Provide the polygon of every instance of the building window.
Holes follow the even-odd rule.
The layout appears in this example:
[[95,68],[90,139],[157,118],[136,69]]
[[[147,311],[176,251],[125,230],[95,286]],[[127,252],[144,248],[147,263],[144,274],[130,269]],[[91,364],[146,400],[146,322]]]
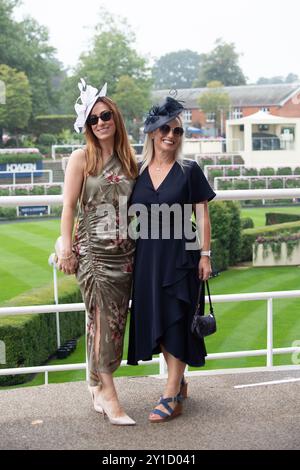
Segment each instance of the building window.
[[260,107],[260,111],[267,113],[271,112],[270,111],[270,108],[266,107],[262,107],[261,109]]
[[243,109],[241,108],[234,108],[232,112],[231,113],[231,119],[238,119],[243,118]]
[[215,122],[216,114],[214,113],[207,113],[206,116],[206,121],[207,123],[211,123]]
[[188,109],[187,109],[183,111],[183,121],[188,123],[192,121],[192,111]]

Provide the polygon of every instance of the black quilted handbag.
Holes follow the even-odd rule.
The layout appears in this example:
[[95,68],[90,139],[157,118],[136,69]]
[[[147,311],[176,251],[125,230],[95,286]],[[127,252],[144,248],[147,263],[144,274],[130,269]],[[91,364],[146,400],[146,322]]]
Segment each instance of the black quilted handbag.
[[[192,334],[201,339],[212,334],[216,332],[217,329],[215,317],[211,300],[209,288],[208,281],[201,281],[199,291],[197,302],[196,311],[195,311],[191,327]],[[205,290],[205,284],[206,284],[208,295],[210,307],[210,313],[207,315],[204,314],[204,310],[205,308],[201,299],[202,289]],[[204,292],[203,295],[204,298]]]

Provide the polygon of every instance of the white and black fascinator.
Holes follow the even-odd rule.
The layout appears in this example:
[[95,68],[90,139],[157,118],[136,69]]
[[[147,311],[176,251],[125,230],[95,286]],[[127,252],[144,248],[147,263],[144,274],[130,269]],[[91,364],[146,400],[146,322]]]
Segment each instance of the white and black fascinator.
[[86,84],[85,80],[81,78],[80,82],[78,83],[78,87],[80,91],[80,95],[76,101],[75,105],[75,109],[77,117],[74,127],[77,133],[82,132],[89,114],[98,98],[106,96],[107,90],[107,84],[106,82],[99,92],[96,88]]
[[168,95],[162,105],[157,105],[152,107],[149,111],[146,118],[144,125],[144,132],[148,133],[152,132],[175,118],[184,110],[183,102],[178,100]]

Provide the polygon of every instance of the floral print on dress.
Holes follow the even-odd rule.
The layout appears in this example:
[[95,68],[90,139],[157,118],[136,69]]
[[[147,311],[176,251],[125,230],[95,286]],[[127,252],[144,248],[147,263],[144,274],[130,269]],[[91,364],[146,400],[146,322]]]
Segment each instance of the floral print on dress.
[[[121,363],[122,357],[124,336],[131,290],[132,276],[132,266],[135,248],[135,242],[121,232],[119,216],[119,197],[130,199],[134,181],[124,175],[119,159],[116,154],[105,166],[101,176],[88,176],[84,196],[84,211],[80,214],[78,230],[74,242],[80,254],[78,270],[76,274],[88,315],[87,330],[87,349],[89,373],[89,382],[91,386],[101,385],[100,373],[113,373]],[[117,215],[116,222],[116,231],[112,234],[108,232],[105,238],[105,224],[110,222],[102,217],[96,209],[102,204],[109,204],[113,206]],[[100,337],[100,344],[96,346],[95,341]],[[98,336],[96,328],[100,324],[100,331]],[[95,353],[99,348],[99,357],[96,358]],[[100,321],[95,317],[100,314]]]

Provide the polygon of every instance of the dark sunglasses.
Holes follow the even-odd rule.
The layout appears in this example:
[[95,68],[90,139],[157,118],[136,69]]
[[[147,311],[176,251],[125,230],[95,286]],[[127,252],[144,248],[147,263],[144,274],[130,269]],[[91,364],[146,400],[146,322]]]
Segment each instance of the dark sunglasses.
[[88,118],[88,122],[90,125],[94,125],[98,124],[99,117],[103,122],[107,122],[111,120],[113,113],[112,111],[108,110],[100,113],[100,115],[92,115]]
[[166,135],[169,134],[170,130],[172,130],[173,135],[177,136],[181,136],[184,134],[184,130],[183,128],[178,126],[179,127],[172,128],[167,124],[165,124],[161,126],[160,125],[159,130],[162,135]]

